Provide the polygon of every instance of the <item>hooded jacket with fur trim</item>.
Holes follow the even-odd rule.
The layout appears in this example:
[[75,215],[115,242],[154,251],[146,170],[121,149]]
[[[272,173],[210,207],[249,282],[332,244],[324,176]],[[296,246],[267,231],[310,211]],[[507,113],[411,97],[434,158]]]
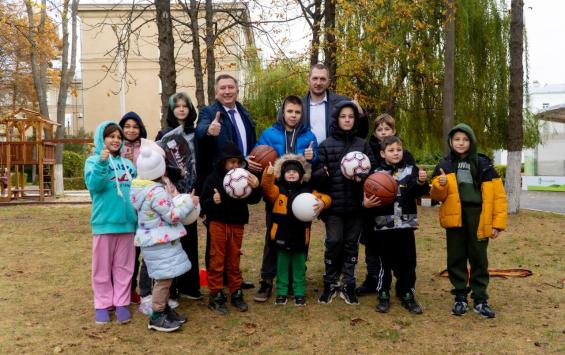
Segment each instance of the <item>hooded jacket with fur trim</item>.
[[[494,168],[491,160],[484,155],[476,153],[476,168],[472,170],[473,183],[478,185],[482,199],[479,226],[477,232],[478,239],[483,239],[492,236],[492,229],[505,230],[507,223],[507,203],[506,194],[501,179]],[[445,228],[453,228],[462,227],[462,210],[464,206],[461,201],[458,185],[457,174],[457,163],[459,159],[452,147],[451,153],[440,161],[434,170],[430,195],[432,199],[441,202],[439,213],[441,226]],[[476,139],[473,131],[468,125],[460,124],[452,128],[448,136],[449,145],[451,148],[451,138],[455,132],[461,131],[467,134],[471,142],[469,153],[476,152]],[[440,185],[439,180],[441,173],[442,168],[448,181],[444,186]]]
[[[284,155],[275,162],[273,173],[269,173],[267,168],[262,175],[261,185],[266,199],[273,204],[273,212],[272,223],[270,229],[270,240],[275,246],[286,250],[295,251],[305,251],[308,247],[310,239],[310,234],[311,222],[303,222],[297,219],[294,215],[291,207],[294,200],[300,193],[312,193],[324,203],[324,209],[328,208],[331,204],[331,198],[327,195],[315,191],[309,183],[311,176],[311,166],[302,155],[290,154]],[[291,161],[301,165],[304,171],[300,181],[294,183],[284,182],[284,174],[282,170],[283,165]]]

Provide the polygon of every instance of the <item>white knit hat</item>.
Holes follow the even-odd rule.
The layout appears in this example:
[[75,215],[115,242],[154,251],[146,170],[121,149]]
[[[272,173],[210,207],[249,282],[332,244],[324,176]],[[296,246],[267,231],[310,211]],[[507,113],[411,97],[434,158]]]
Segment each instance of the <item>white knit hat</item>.
[[146,180],[154,180],[163,176],[166,170],[165,157],[164,159],[165,153],[161,147],[154,142],[143,139],[140,146],[140,153],[137,159],[136,166],[137,164],[137,177]]

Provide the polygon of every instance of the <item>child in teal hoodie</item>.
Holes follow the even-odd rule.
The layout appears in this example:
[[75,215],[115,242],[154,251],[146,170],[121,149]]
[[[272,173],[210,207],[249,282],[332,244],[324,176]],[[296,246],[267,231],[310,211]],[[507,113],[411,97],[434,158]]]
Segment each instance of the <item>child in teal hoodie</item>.
[[92,262],[92,286],[94,294],[94,304],[96,311],[95,319],[97,324],[110,323],[108,308],[115,306],[117,323],[128,323],[131,319],[131,315],[128,309],[131,293],[131,281],[134,265],[135,252],[134,243],[134,235],[136,230],[137,216],[131,204],[129,195],[132,180],[136,173],[133,164],[130,160],[120,157],[120,151],[123,145],[123,134],[118,124],[106,120],[97,127],[94,138],[95,153],[86,160],[84,172],[85,183],[89,191],[92,201],[92,211],[91,222],[93,237]]

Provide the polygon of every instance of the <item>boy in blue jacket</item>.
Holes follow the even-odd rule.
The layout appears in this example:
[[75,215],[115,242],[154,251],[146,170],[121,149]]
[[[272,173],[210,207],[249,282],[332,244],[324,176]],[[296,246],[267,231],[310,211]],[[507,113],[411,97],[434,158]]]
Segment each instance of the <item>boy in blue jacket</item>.
[[[304,119],[302,101],[298,96],[290,95],[285,98],[282,104],[282,108],[277,112],[277,121],[263,132],[258,141],[257,145],[267,145],[272,147],[277,151],[279,158],[286,154],[294,154],[303,155],[308,163],[313,164],[317,158],[317,141],[315,136],[308,127],[306,127]],[[266,227],[265,242],[262,261],[260,287],[255,293],[253,297],[256,302],[264,302],[269,298],[272,292],[273,280],[277,273],[277,256],[276,249],[271,246],[269,232],[271,225],[273,205],[266,199],[265,202],[265,211]]]

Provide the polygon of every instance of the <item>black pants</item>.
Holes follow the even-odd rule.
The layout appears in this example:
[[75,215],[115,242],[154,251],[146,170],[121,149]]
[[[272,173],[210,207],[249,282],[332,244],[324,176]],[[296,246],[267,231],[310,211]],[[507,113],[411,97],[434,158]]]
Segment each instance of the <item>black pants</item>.
[[275,277],[277,273],[277,250],[270,241],[270,232],[272,217],[272,212],[273,204],[266,202],[265,205],[265,222],[266,226],[265,241],[263,252],[261,271],[261,279],[263,280],[272,282]]
[[391,286],[393,273],[397,280],[395,289],[397,297],[403,297],[407,292],[415,293],[416,271],[416,250],[414,229],[396,229],[376,232],[373,241],[380,263],[380,269],[377,278],[377,292],[385,291],[389,293]]
[[324,218],[326,229],[325,249],[324,258],[325,265],[324,282],[334,285],[339,284],[340,275],[343,275],[343,280],[344,284],[355,284],[355,268],[357,263],[359,246],[359,241],[362,230],[362,223],[360,214],[350,214],[336,215],[329,215]]
[[170,290],[171,298],[175,298],[178,297],[178,293],[191,294],[200,290],[199,262],[198,251],[198,243],[197,222],[187,226],[185,224],[185,230],[187,231],[187,235],[181,238],[181,244],[189,259],[193,267],[186,273],[174,279],[173,283]]

